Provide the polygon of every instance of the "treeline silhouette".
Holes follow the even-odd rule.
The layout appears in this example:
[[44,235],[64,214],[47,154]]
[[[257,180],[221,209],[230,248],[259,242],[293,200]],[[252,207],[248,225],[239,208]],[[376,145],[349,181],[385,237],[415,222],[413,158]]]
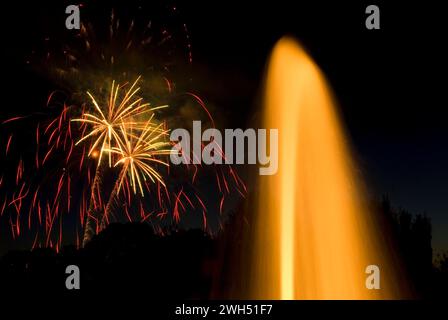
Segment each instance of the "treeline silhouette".
[[[222,291],[231,285],[232,275],[222,275],[222,284],[217,284],[222,270],[230,269],[226,265],[239,265],[241,261],[230,261],[221,254],[224,242],[228,242],[231,237],[221,236],[212,238],[201,230],[173,231],[164,236],[154,234],[152,227],[147,224],[132,223],[128,224],[111,224],[84,248],[78,249],[73,246],[66,246],[58,253],[48,248],[38,248],[31,251],[12,251],[0,258],[0,293],[23,292],[67,291],[65,287],[65,268],[72,264],[79,266],[81,273],[81,292],[114,292],[127,295],[142,294],[149,299],[205,299],[217,296],[225,297],[227,293],[214,291]],[[414,215],[403,209],[395,209],[388,198],[384,197],[378,206],[383,215],[394,240],[415,297],[430,299],[440,299],[448,297],[448,255],[445,253],[434,259],[431,243],[432,232],[430,219],[425,215]],[[235,231],[231,224],[241,223],[237,213],[233,215],[222,233]],[[233,244],[225,244],[241,251],[241,243],[235,240]]]
[[392,233],[391,238],[394,240],[396,249],[401,260],[408,279],[408,284],[415,297],[427,299],[436,299],[448,297],[448,257],[447,253],[440,253],[434,257],[432,245],[432,227],[430,218],[424,213],[415,215],[402,208],[394,208],[388,196],[383,196],[379,207],[379,211],[385,219]]
[[128,224],[112,224],[95,237],[83,248],[78,250],[73,246],[64,246],[59,254],[48,248],[38,248],[31,251],[12,251],[3,256],[0,261],[0,290],[2,294],[8,293],[33,292],[33,293],[67,291],[65,284],[65,268],[72,263],[80,268],[81,291],[100,294],[113,292],[122,295],[135,295],[140,294],[149,299],[186,298],[203,299],[208,297],[211,279],[205,266],[212,253],[212,239],[199,230],[173,232],[168,236],[155,235],[152,228],[148,224],[136,223]]

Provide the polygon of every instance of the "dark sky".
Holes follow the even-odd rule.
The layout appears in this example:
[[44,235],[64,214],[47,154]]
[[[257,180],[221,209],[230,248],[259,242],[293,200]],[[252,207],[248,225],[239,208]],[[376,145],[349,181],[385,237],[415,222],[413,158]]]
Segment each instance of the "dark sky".
[[[448,133],[446,96],[444,92],[447,74],[446,29],[444,15],[438,1],[425,1],[415,5],[407,1],[339,1],[305,1],[297,0],[264,2],[222,1],[181,1],[175,5],[189,28],[193,49],[193,63],[189,71],[198,91],[221,108],[220,116],[229,118],[234,127],[243,126],[254,117],[254,105],[259,93],[264,69],[270,49],[281,36],[289,33],[301,41],[327,76],[340,105],[341,112],[357,154],[360,168],[367,181],[373,199],[388,193],[393,204],[407,209],[414,213],[426,212],[432,219],[435,250],[448,250],[448,154],[447,145]],[[23,2],[2,4],[1,35],[2,39],[3,93],[18,91],[12,87],[19,85],[21,56],[31,42],[42,33],[49,21],[63,24],[65,4],[53,4],[54,1],[40,1],[27,7]],[[377,4],[381,11],[381,30],[370,31],[365,28],[365,7],[370,4]],[[2,107],[1,118],[6,118],[24,106],[11,103],[11,99]],[[85,6],[98,6],[106,1],[85,1]],[[126,1],[124,9],[139,1]],[[103,7],[109,11],[110,4]]]

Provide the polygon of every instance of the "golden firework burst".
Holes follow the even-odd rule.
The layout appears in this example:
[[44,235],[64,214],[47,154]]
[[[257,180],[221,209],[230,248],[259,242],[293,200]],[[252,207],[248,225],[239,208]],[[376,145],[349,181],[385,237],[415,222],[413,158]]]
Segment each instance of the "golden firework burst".
[[[143,182],[149,178],[154,183],[157,181],[165,186],[162,176],[157,170],[155,165],[169,166],[168,162],[159,159],[161,155],[169,155],[173,151],[168,147],[172,144],[164,138],[168,135],[169,131],[163,128],[163,123],[157,124],[153,123],[153,114],[148,121],[144,124],[143,128],[135,130],[131,125],[128,125],[123,122],[120,127],[120,135],[117,140],[117,146],[110,149],[105,149],[105,151],[111,154],[117,154],[119,159],[114,166],[122,165],[122,172],[117,182],[119,191],[126,177],[130,179],[130,185],[132,186],[134,193],[137,193],[137,187],[143,197],[144,195],[143,186]],[[138,134],[133,134],[136,130]]]
[[[132,126],[136,129],[145,131],[145,124],[136,120],[139,116],[167,107],[166,105],[154,107],[150,107],[150,103],[143,103],[143,98],[135,96],[141,90],[137,85],[141,77],[138,77],[127,91],[124,85],[117,84],[113,81],[110,89],[109,98],[103,103],[98,103],[98,100],[89,92],[87,92],[94,107],[92,111],[84,113],[81,118],[74,119],[71,121],[85,123],[90,126],[90,130],[77,141],[76,145],[90,138],[94,139],[88,153],[89,157],[99,146],[98,157],[98,166],[100,165],[104,152],[111,149],[119,144],[119,136],[118,132],[121,126],[129,127]],[[121,102],[117,103],[121,91],[125,90]],[[111,154],[109,151],[109,166],[112,166]]]

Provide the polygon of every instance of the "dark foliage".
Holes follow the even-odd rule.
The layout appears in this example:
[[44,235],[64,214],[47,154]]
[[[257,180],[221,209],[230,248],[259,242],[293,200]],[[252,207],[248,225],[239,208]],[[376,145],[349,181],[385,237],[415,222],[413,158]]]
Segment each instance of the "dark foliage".
[[147,299],[188,298],[206,298],[210,289],[210,280],[207,270],[203,269],[204,263],[211,255],[212,240],[200,231],[190,231],[176,232],[166,237],[154,235],[150,226],[145,224],[112,224],[97,236],[84,248],[79,250],[71,246],[66,247],[58,254],[49,249],[36,249],[32,251],[17,251],[6,254],[0,261],[0,290],[3,294],[8,292],[51,291],[67,291],[65,287],[65,268],[72,263],[80,267],[82,292],[112,293],[131,295],[143,294]]

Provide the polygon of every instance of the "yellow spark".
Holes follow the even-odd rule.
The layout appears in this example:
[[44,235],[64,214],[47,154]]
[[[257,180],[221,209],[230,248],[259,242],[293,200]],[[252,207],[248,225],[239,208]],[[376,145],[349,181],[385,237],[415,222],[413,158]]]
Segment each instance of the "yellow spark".
[[143,129],[137,130],[139,134],[135,136],[133,126],[127,125],[123,122],[120,127],[120,136],[117,140],[118,146],[104,150],[110,153],[114,153],[118,155],[119,159],[114,166],[122,165],[122,173],[118,182],[117,180],[119,191],[125,178],[129,177],[134,193],[137,193],[137,187],[143,197],[144,194],[142,181],[146,181],[148,177],[154,183],[157,181],[165,186],[162,176],[153,165],[158,164],[169,167],[168,163],[158,158],[158,156],[171,154],[173,150],[164,148],[171,145],[170,142],[165,140],[164,137],[167,136],[169,131],[163,128],[162,123],[157,125],[152,122],[153,114],[148,121],[144,124]]
[[[76,142],[76,146],[87,139],[92,138],[94,139],[88,154],[90,156],[95,149],[100,146],[98,154],[98,166],[100,165],[103,155],[106,150],[111,150],[114,146],[119,144],[119,136],[118,132],[123,124],[126,127],[133,126],[137,129],[145,130],[140,121],[134,120],[140,115],[167,107],[167,106],[159,106],[150,108],[150,103],[143,103],[143,98],[135,97],[141,88],[136,86],[140,79],[140,75],[134,82],[129,89],[125,91],[124,95],[121,102],[117,103],[120,91],[124,87],[112,81],[108,102],[102,103],[98,103],[97,99],[89,92],[87,93],[94,107],[92,113],[84,113],[82,118],[73,119],[72,121],[90,125],[91,130],[88,132]],[[109,167],[111,167],[112,159],[109,151]]]

